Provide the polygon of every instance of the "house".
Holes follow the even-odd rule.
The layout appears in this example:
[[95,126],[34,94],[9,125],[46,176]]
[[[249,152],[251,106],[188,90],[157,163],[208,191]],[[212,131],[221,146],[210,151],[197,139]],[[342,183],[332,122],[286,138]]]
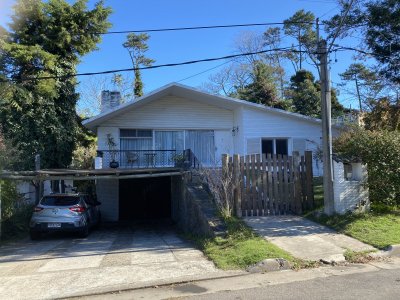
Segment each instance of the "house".
[[[276,154],[287,155],[297,150],[302,154],[306,150],[316,151],[321,142],[321,120],[237,99],[207,93],[181,84],[171,83],[144,96],[118,106],[110,105],[111,108],[84,122],[85,126],[97,134],[98,140],[98,150],[102,157],[102,164],[97,164],[97,168],[109,168],[109,162],[117,161],[119,168],[144,168],[172,167],[183,150],[190,149],[204,167],[218,165],[222,154]],[[120,197],[118,193],[127,188],[115,181],[108,181],[97,186],[111,198]],[[114,206],[106,204],[107,217],[114,220],[119,218]],[[314,175],[322,175],[322,169],[318,160],[314,160]],[[111,200],[99,200],[106,203]]]

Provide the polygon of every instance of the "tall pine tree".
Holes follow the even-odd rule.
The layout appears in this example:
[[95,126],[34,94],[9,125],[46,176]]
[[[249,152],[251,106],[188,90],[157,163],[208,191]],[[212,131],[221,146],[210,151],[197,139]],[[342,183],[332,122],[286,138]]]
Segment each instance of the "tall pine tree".
[[[104,7],[103,1],[98,2],[93,9],[87,9],[87,0],[78,0],[72,5],[64,0],[50,0],[45,2],[38,0],[19,0],[14,7],[14,14],[9,25],[10,31],[0,30],[0,77],[3,81],[0,88],[9,92],[0,94],[0,120],[5,136],[12,140],[13,144],[20,152],[23,159],[17,167],[21,169],[33,169],[34,154],[41,154],[43,168],[61,168],[66,167],[71,163],[72,153],[75,148],[79,138],[83,136],[79,118],[76,113],[76,104],[79,96],[75,90],[77,83],[76,78],[67,76],[76,73],[76,67],[82,56],[96,49],[96,45],[102,40],[99,33],[107,30],[111,26],[107,19],[111,12],[109,8]],[[60,78],[40,80],[44,76],[56,76]]]

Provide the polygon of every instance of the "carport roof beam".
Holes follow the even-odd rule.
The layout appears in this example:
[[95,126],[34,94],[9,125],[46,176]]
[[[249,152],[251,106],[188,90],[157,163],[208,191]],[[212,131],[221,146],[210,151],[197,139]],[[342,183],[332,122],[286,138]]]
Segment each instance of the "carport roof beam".
[[185,172],[179,169],[173,168],[165,168],[163,169],[144,169],[136,170],[138,169],[120,170],[49,170],[31,171],[11,172],[3,171],[0,175],[0,179],[23,180],[85,180],[108,179],[118,179],[141,178],[175,176],[183,175]]

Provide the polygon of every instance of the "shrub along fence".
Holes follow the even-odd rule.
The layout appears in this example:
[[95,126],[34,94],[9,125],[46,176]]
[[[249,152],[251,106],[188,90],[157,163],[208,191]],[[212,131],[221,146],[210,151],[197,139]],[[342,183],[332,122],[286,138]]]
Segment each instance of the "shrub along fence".
[[300,156],[298,152],[293,152],[292,156],[280,155],[263,155],[257,154],[244,156],[234,155],[232,158],[225,154],[222,157],[222,176],[232,181],[234,209],[237,216],[255,216],[278,215],[294,213],[299,214],[314,207],[313,181],[312,164],[312,151],[306,151],[304,156]]

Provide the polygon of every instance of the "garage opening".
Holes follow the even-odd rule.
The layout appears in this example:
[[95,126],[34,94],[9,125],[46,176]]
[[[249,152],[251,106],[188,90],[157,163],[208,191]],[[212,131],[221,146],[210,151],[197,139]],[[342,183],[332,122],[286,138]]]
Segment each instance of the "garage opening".
[[171,219],[171,178],[167,176],[164,177],[139,178],[137,179],[123,179],[119,180],[119,220],[122,221],[149,220],[160,219]]

